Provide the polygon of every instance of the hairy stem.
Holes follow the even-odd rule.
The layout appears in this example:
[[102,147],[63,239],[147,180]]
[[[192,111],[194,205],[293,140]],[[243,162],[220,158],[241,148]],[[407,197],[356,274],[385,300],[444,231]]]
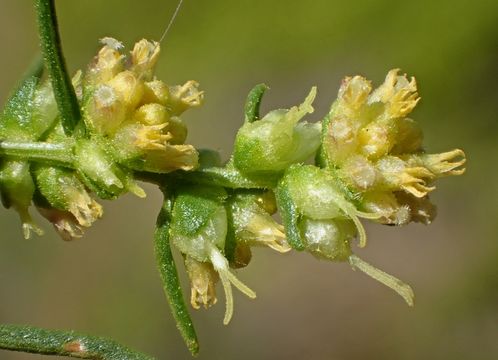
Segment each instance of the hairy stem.
[[119,344],[112,340],[99,337],[84,335],[72,331],[50,330],[28,326],[14,325],[0,325],[0,349],[39,354],[64,356],[76,358],[100,360],[154,360],[154,358],[144,354],[134,351]]
[[47,68],[49,72],[64,131],[66,135],[71,135],[81,117],[80,109],[75,92],[68,74],[62,50],[56,15],[54,0],[35,0],[39,29],[40,38],[42,51]]
[[178,328],[188,348],[194,356],[198,353],[199,347],[195,330],[184,300],[182,290],[179,281],[176,267],[170,247],[169,236],[169,231],[171,220],[172,201],[165,195],[165,200],[157,220],[155,234],[154,233],[156,259],[163,285],[165,293]]
[[41,142],[20,142],[0,141],[0,158],[6,156],[20,160],[38,161],[39,162],[50,163],[65,167],[73,168],[73,161],[72,146],[65,144],[60,144]]

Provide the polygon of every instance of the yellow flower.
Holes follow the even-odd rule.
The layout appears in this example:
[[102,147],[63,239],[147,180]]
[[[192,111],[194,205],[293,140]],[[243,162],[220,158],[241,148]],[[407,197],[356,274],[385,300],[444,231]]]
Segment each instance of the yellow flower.
[[152,77],[155,65],[158,59],[160,51],[160,47],[159,43],[155,42],[147,41],[145,38],[136,43],[131,53],[131,70],[138,74],[142,78],[148,80]]
[[417,92],[417,87],[415,78],[413,76],[409,81],[406,75],[398,76],[399,69],[394,69],[389,71],[383,84],[374,91],[369,98],[369,103],[381,102],[385,104],[385,117],[396,118],[400,118],[404,117],[412,111],[420,99]]
[[170,97],[169,100],[169,105],[171,109],[171,113],[174,115],[180,115],[186,110],[193,107],[197,107],[201,105],[203,101],[204,96],[204,92],[198,89],[199,84],[195,81],[191,80],[180,86],[179,85],[170,87],[169,92]]
[[185,261],[186,270],[190,279],[191,287],[191,304],[194,309],[199,309],[202,304],[206,308],[207,308],[217,303],[216,292],[216,285],[219,280],[219,275],[214,269],[212,264],[208,262],[200,262],[187,255]]
[[103,83],[108,81],[123,70],[123,64],[125,56],[118,51],[123,47],[120,42],[112,38],[102,38],[100,42],[104,45],[99,52],[95,59],[93,64],[90,65],[87,75],[87,79],[92,83]]

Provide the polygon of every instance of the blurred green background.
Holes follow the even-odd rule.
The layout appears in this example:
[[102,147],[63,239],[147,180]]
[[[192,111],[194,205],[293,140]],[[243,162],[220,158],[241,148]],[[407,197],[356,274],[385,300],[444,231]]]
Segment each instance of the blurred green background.
[[[220,288],[220,301],[212,310],[192,312],[201,344],[201,359],[498,359],[498,178],[496,160],[498,156],[498,0],[349,1],[323,0],[305,1],[187,0],[164,45],[157,76],[171,84],[197,79],[206,93],[205,106],[186,115],[190,131],[190,142],[200,147],[212,147],[229,156],[236,129],[242,124],[242,109],[246,93],[255,83],[266,82],[271,88],[265,98],[262,111],[299,104],[313,84],[319,87],[315,118],[320,119],[336,95],[342,76],[361,74],[379,84],[389,69],[397,67],[417,78],[422,101],[412,116],[420,122],[426,134],[426,148],[435,153],[461,146],[468,156],[467,173],[462,177],[442,180],[432,198],[439,208],[439,217],[431,226],[411,225],[400,229],[368,225],[369,246],[358,252],[363,258],[413,285],[417,296],[415,309],[408,308],[396,294],[346,265],[321,262],[306,254],[279,255],[264,249],[255,252],[251,266],[237,274],[259,294],[255,302],[236,294],[235,315],[229,326],[222,326],[224,302]],[[64,244],[45,221],[46,236],[23,241],[16,213],[0,209],[0,323],[26,323],[49,328],[69,328],[110,337],[162,359],[187,359],[191,358],[178,335],[161,288],[153,257],[152,234],[161,199],[158,191],[147,185],[148,197],[145,201],[127,196],[113,203],[105,203],[105,216],[79,241]],[[106,1],[88,0],[84,1],[57,1],[63,42],[70,71],[83,67],[95,54],[99,37],[114,36],[129,46],[143,37],[158,39],[177,3],[168,0]],[[0,0],[0,102],[4,100],[35,54],[38,48],[34,15],[31,1]],[[0,352],[0,360],[38,359],[43,356]]]

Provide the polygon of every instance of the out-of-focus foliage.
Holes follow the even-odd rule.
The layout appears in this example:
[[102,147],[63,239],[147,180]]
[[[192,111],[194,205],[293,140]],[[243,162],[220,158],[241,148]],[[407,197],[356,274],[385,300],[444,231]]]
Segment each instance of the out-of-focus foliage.
[[[196,312],[194,316],[204,347],[200,359],[284,359],[423,359],[492,359],[498,357],[498,263],[497,224],[498,174],[493,160],[498,153],[497,101],[498,97],[498,3],[494,0],[471,1],[455,0],[406,2],[378,1],[270,1],[186,0],[184,8],[162,47],[163,55],[158,66],[159,77],[173,84],[196,78],[207,92],[204,108],[186,119],[190,126],[189,143],[229,153],[236,131],[243,122],[242,110],[246,92],[256,83],[265,82],[274,90],[266,96],[262,111],[300,102],[303,89],[316,84],[320,90],[315,103],[316,119],[325,114],[343,76],[361,74],[380,84],[387,70],[398,67],[417,78],[422,100],[412,115],[424,130],[426,147],[435,152],[458,146],[465,150],[470,163],[466,174],[457,181],[448,181],[434,197],[441,213],[430,229],[418,224],[389,231],[379,225],[369,228],[370,249],[361,250],[361,255],[396,271],[401,278],[410,278],[417,295],[415,309],[407,308],[387,290],[343,266],[320,262],[305,254],[295,254],[292,262],[272,254],[254,252],[253,268],[242,275],[260,295],[258,301],[250,303],[240,296],[236,315],[228,328],[220,328],[221,304],[215,312]],[[61,243],[53,232],[46,237],[23,241],[16,216],[1,209],[0,295],[0,322],[30,323],[42,327],[71,328],[110,337],[161,358],[188,358],[162,295],[152,253],[152,230],[160,200],[159,193],[147,188],[150,199],[146,202],[128,198],[109,205],[106,217],[79,242]],[[99,37],[114,36],[128,45],[141,38],[158,38],[176,4],[170,1],[147,0],[134,2],[88,0],[79,2],[58,2],[62,38],[71,72],[84,66],[95,52]],[[0,2],[0,40],[4,50],[0,59],[0,98],[2,103],[38,49],[32,3],[4,0]],[[36,358],[30,355],[1,353],[5,360]]]

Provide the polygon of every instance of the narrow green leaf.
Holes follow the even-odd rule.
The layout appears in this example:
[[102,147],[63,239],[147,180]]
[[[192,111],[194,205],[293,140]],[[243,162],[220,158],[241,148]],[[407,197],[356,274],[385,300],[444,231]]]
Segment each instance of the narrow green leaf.
[[12,94],[7,101],[0,117],[0,140],[35,140],[31,134],[31,120],[33,108],[33,100],[38,82],[39,79],[35,77],[27,77]]
[[28,326],[12,325],[0,325],[0,348],[8,350],[30,353],[48,355],[54,355],[85,359],[104,360],[153,360],[153,357],[140,353],[125,347],[112,340],[99,337],[80,334],[72,331],[50,330]]
[[66,135],[71,135],[81,117],[81,113],[75,92],[68,74],[62,50],[60,36],[58,31],[58,27],[54,0],[35,0],[42,51],[47,68],[49,72],[56,100],[60,114],[63,128]]
[[290,246],[295,249],[301,251],[305,249],[305,246],[302,239],[300,230],[298,226],[299,214],[297,207],[289,193],[288,186],[284,178],[279,184],[275,191],[277,206],[279,210],[285,230],[287,240]]
[[157,264],[163,284],[165,293],[178,328],[188,348],[194,356],[198,353],[199,347],[195,330],[184,300],[181,287],[179,281],[176,267],[171,250],[169,233],[170,229],[172,205],[172,200],[165,196],[165,199],[157,220],[155,233],[154,237],[155,241],[155,251]]
[[270,88],[265,84],[258,84],[250,91],[247,97],[244,110],[245,110],[245,122],[253,122],[259,120],[260,116],[259,111],[262,98],[266,90]]

